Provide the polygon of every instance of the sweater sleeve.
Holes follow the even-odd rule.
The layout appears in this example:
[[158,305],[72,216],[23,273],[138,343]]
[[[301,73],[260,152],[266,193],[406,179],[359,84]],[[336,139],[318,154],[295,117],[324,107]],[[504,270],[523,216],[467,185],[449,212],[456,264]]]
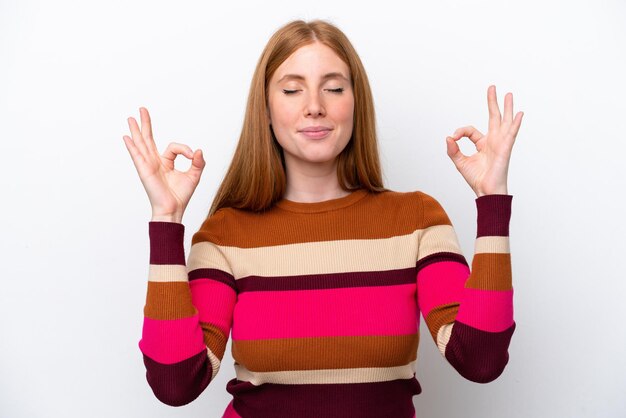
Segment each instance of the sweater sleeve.
[[219,369],[232,324],[233,311],[236,300],[235,284],[227,260],[216,243],[221,233],[220,213],[208,218],[193,237],[188,262],[185,262],[184,245],[184,225],[180,223],[149,221],[150,261],[142,334],[139,344],[146,369],[146,378],[156,397],[164,403],[173,406],[184,405],[196,399],[215,377]]
[[448,217],[441,205],[431,196],[421,193],[423,207],[421,225],[418,226],[419,234],[417,272],[418,304],[429,330],[441,353],[454,368],[466,379],[481,383],[493,381],[502,373],[508,361],[508,347],[515,328],[513,317],[513,295],[509,241],[509,228],[512,195],[485,195],[476,199],[477,211],[477,231],[471,271],[461,251],[456,234]]

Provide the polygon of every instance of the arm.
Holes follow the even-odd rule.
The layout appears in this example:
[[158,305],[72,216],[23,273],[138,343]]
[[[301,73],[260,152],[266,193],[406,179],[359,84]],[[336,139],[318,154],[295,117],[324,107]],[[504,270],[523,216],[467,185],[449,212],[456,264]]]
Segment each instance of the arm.
[[471,272],[461,252],[456,235],[448,217],[437,201],[428,195],[422,194],[423,214],[420,228],[417,268],[418,303],[430,332],[440,351],[454,368],[464,377],[475,382],[485,383],[496,379],[503,371],[508,361],[508,347],[515,328],[513,317],[513,294],[508,234],[512,195],[485,195],[476,199],[478,215],[475,249]]
[[234,280],[216,245],[210,241],[219,231],[219,215],[215,215],[205,221],[201,229],[193,237],[188,266],[185,265],[183,240],[184,236],[184,225],[176,222],[149,222],[150,248],[150,265],[142,335],[139,346],[143,355],[147,380],[156,397],[164,403],[173,406],[180,406],[195,400],[215,377],[219,369],[232,323],[232,314],[236,298]]

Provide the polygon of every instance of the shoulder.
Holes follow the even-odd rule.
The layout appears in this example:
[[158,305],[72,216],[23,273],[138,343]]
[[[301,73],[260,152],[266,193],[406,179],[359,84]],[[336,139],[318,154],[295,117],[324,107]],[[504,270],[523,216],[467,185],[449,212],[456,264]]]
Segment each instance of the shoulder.
[[206,217],[199,228],[194,234],[192,238],[192,245],[201,242],[212,242],[218,244],[223,240],[223,227],[224,219],[227,215],[227,208],[222,208],[211,215]]
[[422,190],[415,190],[406,192],[390,191],[380,193],[377,197],[387,207],[393,207],[397,208],[416,219],[417,228],[423,228],[435,225],[451,225],[451,221],[443,207],[436,198]]
[[192,243],[207,241],[220,246],[227,246],[246,247],[250,246],[250,242],[260,235],[266,235],[273,232],[280,227],[280,222],[271,222],[271,217],[266,214],[247,210],[230,207],[223,207],[205,219],[198,230],[193,236]]
[[357,206],[353,210],[360,216],[368,218],[370,223],[375,218],[378,222],[386,221],[392,224],[407,224],[409,228],[413,228],[415,223],[415,214],[419,206],[419,201],[415,197],[414,192],[402,192],[388,189],[383,191],[369,192],[366,198],[361,200]]
[[437,199],[431,195],[423,191],[414,191],[415,198],[419,199],[420,209],[420,223],[419,227],[426,227],[436,225],[451,225],[451,222],[446,212],[443,207]]
[[372,203],[388,206],[397,206],[410,208],[414,210],[416,206],[420,206],[421,202],[420,191],[406,191],[406,192],[391,190],[386,190],[382,192],[370,192],[371,199]]
[[416,190],[403,192],[391,190],[383,192],[375,193],[376,199],[385,204],[402,205],[407,205],[420,210],[424,209],[428,211],[437,210],[442,210],[442,207],[436,198],[429,194],[421,190]]

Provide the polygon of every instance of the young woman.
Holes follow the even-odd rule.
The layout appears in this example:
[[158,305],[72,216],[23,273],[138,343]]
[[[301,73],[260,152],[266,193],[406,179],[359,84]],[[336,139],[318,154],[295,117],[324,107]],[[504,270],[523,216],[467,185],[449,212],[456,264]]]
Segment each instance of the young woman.
[[[169,405],[183,405],[195,399],[217,375],[230,334],[236,375],[225,388],[234,396],[222,417],[264,418],[269,417],[415,417],[412,397],[422,391],[415,377],[420,311],[431,335],[445,359],[465,378],[484,383],[499,377],[508,361],[508,347],[514,329],[508,229],[512,196],[507,193],[507,171],[512,147],[521,123],[522,111],[513,118],[513,94],[505,95],[503,118],[496,100],[495,85],[488,88],[489,129],[486,136],[470,126],[457,129],[446,141],[448,154],[477,196],[477,237],[471,273],[446,212],[434,198],[420,191],[401,193],[384,188],[377,149],[374,108],[368,80],[359,57],[345,35],[331,23],[318,21],[292,21],[273,34],[261,56],[252,80],[244,123],[235,154],[206,219],[193,236],[189,259],[185,262],[183,214],[205,166],[202,152],[174,142],[159,156],[152,134],[149,112],[141,107],[141,129],[133,117],[128,119],[132,137],[123,138],[153,207],[149,225],[150,265],[141,346],[149,384],[158,399]],[[455,142],[464,136],[475,142],[477,154],[464,156]],[[180,154],[193,161],[187,173],[174,170],[174,159]]]

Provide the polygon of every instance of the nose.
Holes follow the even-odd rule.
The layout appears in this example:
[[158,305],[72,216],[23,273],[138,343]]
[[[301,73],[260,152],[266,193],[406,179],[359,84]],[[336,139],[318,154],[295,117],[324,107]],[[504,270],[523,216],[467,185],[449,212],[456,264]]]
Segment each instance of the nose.
[[310,116],[315,117],[322,116],[325,114],[325,110],[322,99],[318,92],[311,92],[308,96],[305,105],[305,112],[306,116]]

